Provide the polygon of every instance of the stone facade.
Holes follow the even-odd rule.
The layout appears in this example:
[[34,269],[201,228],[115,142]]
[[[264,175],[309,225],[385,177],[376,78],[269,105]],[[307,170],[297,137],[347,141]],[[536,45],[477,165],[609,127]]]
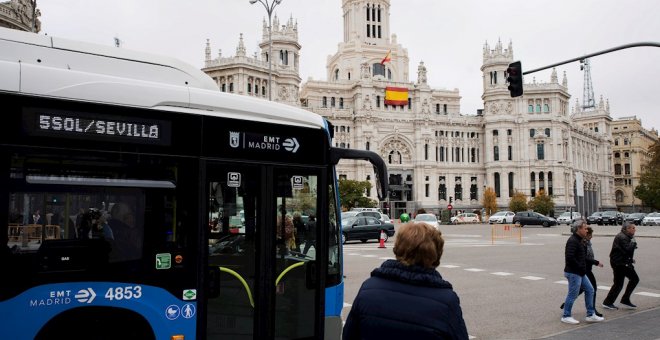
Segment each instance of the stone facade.
[[634,189],[639,183],[640,177],[645,167],[651,159],[653,155],[648,150],[659,140],[658,131],[654,129],[650,130],[643,128],[641,120],[632,116],[617,119],[612,122],[612,126],[614,173],[615,201],[618,209],[625,212],[650,212],[647,208],[643,207],[642,202],[633,195]]
[[[342,0],[344,35],[336,53],[328,57],[326,64],[327,80],[309,80],[301,85],[299,101],[285,101],[322,115],[334,125],[333,146],[369,150],[379,153],[388,165],[390,193],[388,202],[380,202],[395,218],[405,211],[411,212],[421,208],[435,212],[446,209],[451,200],[454,210],[480,210],[485,187],[493,187],[498,194],[497,205],[505,210],[515,189],[531,197],[543,189],[554,198],[557,214],[570,208],[588,215],[595,210],[615,209],[611,119],[608,105],[602,104],[593,110],[570,109],[566,75],[560,81],[554,69],[548,82],[526,79],[524,96],[511,99],[506,82],[506,68],[514,60],[512,42],[505,48],[499,40],[492,48],[487,42],[483,47],[482,81],[484,109],[474,114],[461,114],[459,89],[430,88],[427,68],[421,60],[417,66],[417,80],[411,83],[408,52],[390,31],[390,0]],[[259,62],[256,57],[249,62],[238,52],[233,58],[210,60],[210,48],[207,44],[207,64],[204,70],[222,85],[221,77],[236,76],[248,69],[263,77],[263,66],[249,66]],[[369,180],[375,185],[373,170],[367,162],[343,161],[337,167],[338,176],[350,179]],[[404,88],[408,93],[408,104],[400,106],[385,105],[385,87]],[[282,45],[278,44],[274,51],[287,48],[297,56],[301,46],[297,44]],[[292,88],[296,77],[282,78],[274,73],[273,84],[290,80]],[[267,35],[262,44],[262,57],[267,43]],[[368,195],[375,200],[377,194],[372,190]],[[389,52],[390,62],[381,63]],[[291,72],[297,72],[297,60]]]
[[0,27],[3,27],[25,31],[39,32],[41,27],[41,23],[38,18],[41,14],[39,9],[35,9],[33,1],[27,0],[13,0],[5,2],[0,2]]
[[[261,49],[260,54],[255,53],[252,57],[248,57],[241,33],[235,55],[231,57],[223,57],[220,49],[218,53],[218,58],[212,59],[210,41],[207,40],[205,52],[205,66],[202,70],[215,80],[221,91],[260,97],[268,99],[269,58],[268,54],[269,50],[268,25],[264,19],[262,39],[259,45]],[[297,25],[291,17],[286,24],[281,26],[278,18],[275,14],[272,25],[272,49],[274,57],[271,64],[272,94],[272,100],[295,106],[299,106],[299,87],[301,80],[299,73],[299,63],[301,46],[298,41],[298,32]]]

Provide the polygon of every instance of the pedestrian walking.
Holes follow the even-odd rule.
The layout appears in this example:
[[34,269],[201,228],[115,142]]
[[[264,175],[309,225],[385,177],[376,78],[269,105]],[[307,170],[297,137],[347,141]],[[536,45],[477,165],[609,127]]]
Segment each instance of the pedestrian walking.
[[568,292],[564,303],[563,314],[561,321],[570,324],[579,324],[579,321],[572,317],[572,308],[581,288],[585,291],[585,303],[587,311],[587,316],[585,320],[588,322],[599,322],[605,319],[595,314],[594,301],[594,288],[586,275],[587,267],[587,250],[584,240],[587,234],[587,225],[585,221],[581,219],[574,222],[572,230],[574,231],[567,241],[565,248],[565,262],[564,275],[568,281]]
[[434,228],[423,223],[410,222],[402,226],[398,232],[394,246],[395,260],[388,260],[371,272],[371,277],[363,283],[354,301],[343,330],[343,340],[364,339],[468,339],[467,329],[463,318],[458,295],[454,292],[451,284],[443,279],[436,267],[440,264],[444,243],[441,233]]
[[621,305],[628,309],[636,309],[637,306],[632,303],[630,299],[632,293],[639,282],[639,278],[634,268],[634,253],[637,248],[637,243],[634,237],[636,231],[636,227],[634,223],[624,222],[620,232],[614,238],[610,255],[610,261],[613,271],[613,284],[607,296],[603,302],[603,307],[607,309],[614,310],[619,309],[614,303],[622,289],[625,277],[629,279],[626,289],[620,300]]
[[[596,310],[595,305],[596,307],[597,282],[594,275],[592,270],[594,265],[602,268],[603,264],[599,261],[595,259],[592,245],[591,240],[593,236],[593,228],[587,226],[587,232],[586,237],[584,240],[586,247],[586,270],[586,275],[594,289],[594,298],[593,296],[595,314],[600,317],[604,316]],[[560,309],[564,309],[565,303],[561,303]],[[585,291],[581,289],[578,296]]]

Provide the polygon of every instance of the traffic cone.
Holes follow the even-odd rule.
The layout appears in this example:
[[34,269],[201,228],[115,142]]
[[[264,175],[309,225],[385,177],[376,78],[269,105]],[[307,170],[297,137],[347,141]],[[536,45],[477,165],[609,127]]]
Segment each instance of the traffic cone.
[[380,243],[378,248],[386,248],[384,243],[385,241],[385,231],[383,230],[381,230],[380,237]]

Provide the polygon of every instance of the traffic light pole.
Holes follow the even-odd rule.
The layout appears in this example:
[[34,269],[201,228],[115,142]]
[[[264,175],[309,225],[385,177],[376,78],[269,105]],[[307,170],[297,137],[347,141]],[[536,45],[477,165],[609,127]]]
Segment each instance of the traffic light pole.
[[656,42],[637,42],[639,43],[634,43],[623,45],[605,50],[585,55],[581,57],[575,58],[543,67],[523,72],[522,74],[525,75],[533,73],[558,66],[570,63],[576,61],[580,61],[591,57],[608,53],[620,50],[636,47],[660,47],[660,43]]

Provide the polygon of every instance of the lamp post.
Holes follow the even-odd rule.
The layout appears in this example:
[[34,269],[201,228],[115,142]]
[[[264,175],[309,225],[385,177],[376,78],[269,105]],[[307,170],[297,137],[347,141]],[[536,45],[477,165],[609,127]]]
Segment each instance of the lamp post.
[[272,87],[271,85],[272,71],[272,23],[272,15],[274,8],[282,2],[282,0],[274,0],[270,3],[269,0],[249,0],[249,4],[254,4],[258,2],[262,4],[266,10],[268,15],[269,20],[268,25],[269,48],[268,59],[268,68],[269,66],[268,75],[268,96],[270,102],[272,99],[271,91]]

